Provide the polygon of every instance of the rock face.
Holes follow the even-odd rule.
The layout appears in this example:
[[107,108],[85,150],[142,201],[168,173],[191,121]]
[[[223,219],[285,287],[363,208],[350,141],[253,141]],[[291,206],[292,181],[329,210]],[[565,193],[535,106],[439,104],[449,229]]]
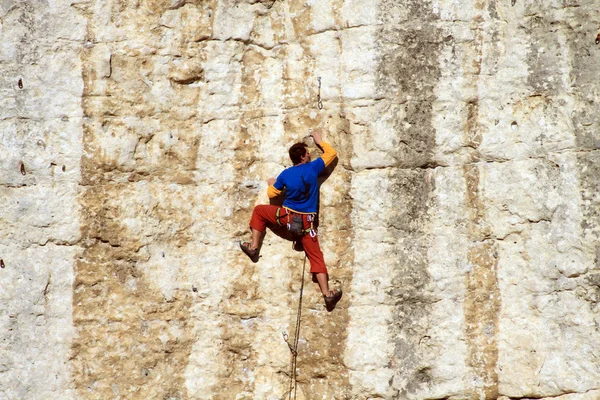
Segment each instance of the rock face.
[[305,257],[273,233],[267,236],[259,264],[252,264],[237,248],[237,241],[249,239],[248,222],[254,205],[267,202],[265,181],[290,165],[286,149],[316,129],[338,150],[339,160],[321,187],[319,236],[333,283],[346,292],[336,311],[328,313],[306,271],[297,366],[297,399],[479,399],[552,398],[580,400],[600,399],[599,319],[600,285],[600,51],[598,2],[589,0],[371,0],[0,0],[0,149],[0,259],[0,399],[280,399],[289,397],[291,355],[281,331],[293,336]]

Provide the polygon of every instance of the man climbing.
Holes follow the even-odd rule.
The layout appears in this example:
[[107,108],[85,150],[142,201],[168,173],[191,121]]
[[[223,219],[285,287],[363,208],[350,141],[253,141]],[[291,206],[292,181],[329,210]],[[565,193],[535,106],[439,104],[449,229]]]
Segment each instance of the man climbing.
[[265,236],[267,226],[281,226],[287,228],[296,240],[300,240],[310,264],[313,282],[317,283],[324,297],[325,304],[328,311],[332,311],[342,296],[342,290],[330,291],[328,283],[328,273],[325,264],[323,254],[320,248],[316,230],[313,225],[317,215],[319,192],[318,176],[333,162],[337,155],[333,147],[322,141],[321,133],[312,133],[313,141],[325,152],[317,159],[312,161],[305,143],[295,143],[289,150],[289,155],[293,165],[282,172],[277,179],[271,178],[266,181],[269,185],[267,193],[270,199],[285,193],[285,199],[282,207],[274,205],[258,205],[254,209],[250,223],[252,238],[251,242],[240,243],[241,249],[254,263],[258,262],[260,250]]

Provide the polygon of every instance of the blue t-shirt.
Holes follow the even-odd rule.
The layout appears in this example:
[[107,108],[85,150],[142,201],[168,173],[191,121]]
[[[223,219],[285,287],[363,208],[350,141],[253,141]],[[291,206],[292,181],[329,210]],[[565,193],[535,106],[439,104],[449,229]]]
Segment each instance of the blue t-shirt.
[[279,175],[273,186],[278,190],[286,190],[286,197],[282,205],[294,211],[302,213],[316,213],[317,209],[319,193],[318,176],[325,168],[325,164],[323,158],[319,158],[308,163],[296,165],[288,168]]

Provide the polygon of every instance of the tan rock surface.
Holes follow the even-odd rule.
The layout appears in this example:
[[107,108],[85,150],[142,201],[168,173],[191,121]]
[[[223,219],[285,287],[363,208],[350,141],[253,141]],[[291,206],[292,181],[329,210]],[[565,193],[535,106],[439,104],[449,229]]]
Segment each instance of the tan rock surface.
[[238,250],[237,241],[249,239],[248,224],[253,206],[267,201],[265,180],[290,165],[286,149],[316,129],[339,151],[339,161],[321,188],[319,236],[334,285],[344,287],[344,298],[331,314],[306,272],[297,374],[297,399],[541,399],[588,400],[600,398],[600,362],[597,358],[599,286],[600,181],[598,3],[591,0],[475,0],[464,2],[445,0],[289,0],[5,0],[0,2],[0,232],[0,399],[283,399],[289,396],[291,354],[281,332],[294,333],[304,255],[273,234],[267,236],[259,264],[253,264]]

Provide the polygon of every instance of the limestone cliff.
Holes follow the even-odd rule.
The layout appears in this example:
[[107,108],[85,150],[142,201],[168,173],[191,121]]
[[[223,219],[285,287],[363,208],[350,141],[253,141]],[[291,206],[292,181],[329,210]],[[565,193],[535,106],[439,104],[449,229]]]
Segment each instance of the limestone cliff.
[[253,205],[266,202],[266,180],[290,165],[286,148],[316,129],[338,150],[339,160],[321,187],[319,235],[333,283],[344,287],[344,297],[334,312],[326,313],[320,295],[306,274],[299,348],[297,397],[303,399],[537,399],[588,400],[600,398],[599,311],[600,293],[600,2],[591,0],[0,0],[0,304],[0,399],[279,399],[288,398],[291,354],[281,332],[294,332],[304,256],[277,236],[268,234],[259,264],[253,264],[238,250],[237,241],[249,239],[248,224]]

